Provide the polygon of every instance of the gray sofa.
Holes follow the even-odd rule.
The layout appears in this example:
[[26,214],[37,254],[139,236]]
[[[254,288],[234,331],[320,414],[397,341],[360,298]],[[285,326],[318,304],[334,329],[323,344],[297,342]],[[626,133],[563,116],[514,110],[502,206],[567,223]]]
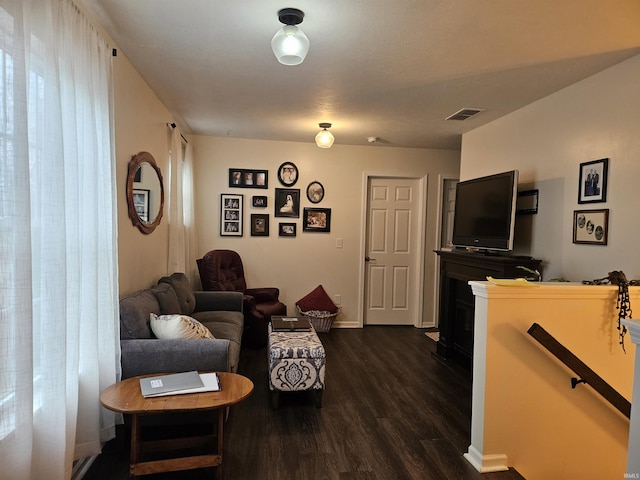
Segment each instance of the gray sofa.
[[[203,371],[224,371],[237,372],[239,359],[244,318],[242,310],[243,296],[240,292],[193,292],[185,273],[175,273],[170,276],[161,278],[154,287],[136,292],[120,299],[120,325],[122,379],[138,375],[180,372],[192,370]],[[159,315],[180,313],[195,318],[211,331],[215,339],[157,339],[150,328],[150,312]]]

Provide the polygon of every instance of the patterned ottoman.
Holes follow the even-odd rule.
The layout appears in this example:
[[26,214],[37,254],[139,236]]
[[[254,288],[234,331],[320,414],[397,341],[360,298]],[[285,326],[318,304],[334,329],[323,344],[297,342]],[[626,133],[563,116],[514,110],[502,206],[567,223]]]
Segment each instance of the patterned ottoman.
[[273,331],[269,324],[268,346],[269,366],[269,385],[271,392],[271,402],[274,409],[279,407],[279,392],[310,391],[314,394],[316,407],[321,409],[325,372],[325,351],[323,346],[314,330],[302,332]]

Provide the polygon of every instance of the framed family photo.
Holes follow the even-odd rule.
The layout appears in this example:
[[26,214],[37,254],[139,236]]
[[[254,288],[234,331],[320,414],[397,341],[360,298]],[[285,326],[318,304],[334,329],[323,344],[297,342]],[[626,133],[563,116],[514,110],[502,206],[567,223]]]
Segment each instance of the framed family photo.
[[229,188],[253,188],[268,189],[268,170],[229,168]]
[[608,175],[608,158],[581,163],[579,175],[579,195],[578,204],[593,203],[597,203],[606,202],[607,185]]
[[331,208],[304,208],[303,219],[303,231],[314,232],[330,232],[331,212]]
[[286,237],[295,237],[296,235],[297,226],[296,223],[280,223],[279,226],[279,236]]
[[269,236],[269,214],[251,214],[251,236]]
[[312,181],[307,187],[306,193],[308,200],[312,203],[316,204],[320,202],[324,197],[325,192],[322,184],[317,181]]
[[233,194],[221,194],[220,227],[220,236],[243,236],[243,195]]
[[275,188],[275,213],[275,217],[293,217],[298,218],[300,210],[300,189],[283,189]]
[[290,162],[284,162],[278,169],[278,178],[282,185],[289,187],[294,185],[298,179],[298,169],[296,165]]
[[267,207],[267,196],[252,196],[252,206],[258,208],[263,208]]
[[574,211],[573,229],[573,243],[582,244],[607,245],[608,239],[608,223],[609,209],[601,209],[599,210],[578,210]]

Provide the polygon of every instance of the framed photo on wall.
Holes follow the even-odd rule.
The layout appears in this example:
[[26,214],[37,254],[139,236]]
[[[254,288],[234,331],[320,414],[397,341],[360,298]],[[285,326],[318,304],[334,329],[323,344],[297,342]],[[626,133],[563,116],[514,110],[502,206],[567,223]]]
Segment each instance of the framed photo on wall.
[[220,236],[243,236],[243,195],[239,194],[221,194],[220,225]]
[[229,168],[229,188],[253,188],[268,189],[268,170],[263,170],[249,169]]
[[316,204],[320,202],[324,197],[325,192],[322,184],[317,181],[312,181],[307,187],[306,193],[308,200],[312,203]]
[[597,203],[606,202],[607,185],[608,175],[608,158],[582,163],[580,164],[579,181],[579,195],[578,204],[593,203]]
[[276,188],[275,191],[275,202],[274,200],[275,217],[292,217],[299,218],[300,198],[300,189],[282,189]]
[[284,162],[278,169],[278,178],[282,185],[289,187],[294,185],[298,179],[298,169],[296,165],[291,162]]
[[607,245],[608,239],[608,223],[609,209],[603,209],[599,210],[578,210],[574,211],[573,229],[573,243],[582,244]]
[[267,207],[267,196],[252,196],[252,206],[258,208],[263,208]]
[[251,214],[251,236],[269,236],[269,214]]
[[331,208],[304,208],[303,219],[303,231],[312,232],[330,232],[331,212]]
[[297,226],[296,223],[279,223],[279,236],[286,237],[295,237],[296,235]]

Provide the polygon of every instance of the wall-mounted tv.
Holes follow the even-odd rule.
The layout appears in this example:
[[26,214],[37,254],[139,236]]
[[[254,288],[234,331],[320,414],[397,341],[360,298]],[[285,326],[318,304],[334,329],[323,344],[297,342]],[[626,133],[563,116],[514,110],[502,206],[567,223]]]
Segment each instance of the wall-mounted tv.
[[509,251],[513,250],[514,233],[518,178],[518,170],[506,172],[459,182],[456,188],[456,196],[452,242],[454,247],[487,250]]

